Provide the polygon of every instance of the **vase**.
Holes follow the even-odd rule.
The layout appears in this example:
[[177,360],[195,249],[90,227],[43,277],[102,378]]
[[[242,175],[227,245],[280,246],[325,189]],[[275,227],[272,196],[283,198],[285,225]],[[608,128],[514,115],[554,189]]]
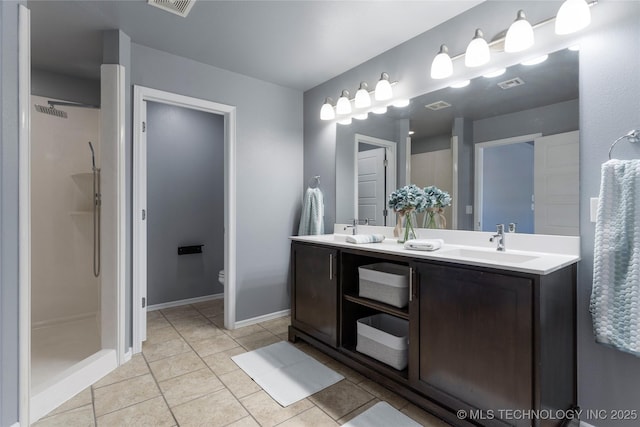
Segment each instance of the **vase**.
[[402,232],[398,238],[398,243],[403,243],[409,240],[416,239],[417,235],[415,231],[415,225],[417,222],[415,211],[411,210],[403,213],[398,213],[398,217],[404,218],[404,228]]
[[444,216],[444,209],[441,207],[437,207],[433,208],[427,208],[427,210],[423,220],[423,228],[437,229],[441,229],[446,228],[446,219]]
[[439,228],[437,223],[436,222],[436,209],[434,208],[428,208],[425,214],[423,222],[423,228],[427,228],[434,229]]

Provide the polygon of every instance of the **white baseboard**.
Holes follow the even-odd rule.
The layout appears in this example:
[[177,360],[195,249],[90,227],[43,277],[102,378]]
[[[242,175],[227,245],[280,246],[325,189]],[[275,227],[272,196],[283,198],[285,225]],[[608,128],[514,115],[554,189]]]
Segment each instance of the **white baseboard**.
[[31,323],[32,329],[36,329],[68,323],[83,320],[90,318],[99,318],[99,312],[90,312],[88,313],[84,313],[68,316],[60,317],[52,319],[41,321],[33,322]]
[[199,297],[174,301],[163,303],[151,305],[147,306],[147,311],[153,311],[168,308],[191,304],[224,298],[224,293],[218,293],[220,294],[215,294]]
[[16,423],[15,423],[10,427],[20,427],[20,425],[17,421]]
[[108,350],[102,350],[75,365],[40,387],[39,391],[35,389],[30,400],[30,418],[31,424],[35,422],[89,386],[97,381],[117,367],[117,359],[115,350],[110,349]]
[[256,317],[235,322],[235,328],[238,328],[262,322],[279,318],[284,317],[290,315],[290,309],[279,311],[268,314],[259,316]]
[[128,351],[124,353],[123,363],[125,363],[131,360],[132,358],[133,352],[132,354],[132,349],[133,348],[129,347]]

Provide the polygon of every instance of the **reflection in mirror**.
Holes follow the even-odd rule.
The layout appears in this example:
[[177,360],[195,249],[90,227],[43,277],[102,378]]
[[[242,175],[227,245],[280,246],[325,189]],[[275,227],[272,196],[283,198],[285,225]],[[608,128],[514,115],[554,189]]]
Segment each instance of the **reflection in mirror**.
[[395,224],[395,215],[393,211],[388,209],[386,205],[389,194],[396,189],[396,142],[370,137],[365,135],[355,134],[356,160],[354,165],[355,175],[354,187],[356,204],[354,217],[358,219],[364,219],[367,224],[389,226]]
[[[393,108],[384,116],[372,116],[366,121],[356,121],[350,126],[337,125],[336,176],[336,220],[346,222],[356,216],[355,191],[348,195],[344,188],[352,188],[358,172],[354,156],[357,149],[355,133],[396,142],[398,147],[397,172],[397,188],[411,182],[421,187],[433,185],[452,194],[453,205],[445,209],[447,227],[465,230],[495,231],[497,223],[515,224],[516,232],[571,235],[578,235],[578,131],[579,124],[578,53],[565,49],[549,55],[547,61],[531,66],[516,64],[499,76],[474,78],[469,86],[459,89],[447,88],[413,98],[409,107],[403,109]],[[412,133],[408,142],[409,129]]]

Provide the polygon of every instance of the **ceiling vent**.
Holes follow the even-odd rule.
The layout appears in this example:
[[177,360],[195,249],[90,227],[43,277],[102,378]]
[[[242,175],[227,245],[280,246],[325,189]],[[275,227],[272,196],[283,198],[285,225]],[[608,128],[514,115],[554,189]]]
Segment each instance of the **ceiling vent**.
[[424,107],[432,110],[435,111],[451,107],[451,104],[448,103],[444,101],[436,101],[436,102],[426,105]]
[[195,2],[195,0],[148,0],[148,4],[154,6],[182,17],[186,17],[189,13]]
[[504,81],[497,84],[500,88],[504,90],[513,88],[524,84],[524,81],[520,78],[519,77],[515,77],[515,78]]

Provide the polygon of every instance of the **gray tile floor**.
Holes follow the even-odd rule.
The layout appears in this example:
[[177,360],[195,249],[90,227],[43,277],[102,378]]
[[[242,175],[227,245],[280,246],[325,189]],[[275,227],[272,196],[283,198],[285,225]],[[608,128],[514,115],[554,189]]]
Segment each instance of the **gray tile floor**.
[[167,309],[148,313],[148,338],[141,353],[34,424],[39,427],[66,426],[239,426],[336,426],[345,423],[379,401],[386,401],[424,426],[442,427],[447,425],[404,399],[302,342],[295,344],[298,348],[345,376],[344,380],[284,409],[230,360],[232,356],[283,340],[287,340],[288,317],[268,321],[230,331],[223,327],[223,300],[214,300],[206,302]]

